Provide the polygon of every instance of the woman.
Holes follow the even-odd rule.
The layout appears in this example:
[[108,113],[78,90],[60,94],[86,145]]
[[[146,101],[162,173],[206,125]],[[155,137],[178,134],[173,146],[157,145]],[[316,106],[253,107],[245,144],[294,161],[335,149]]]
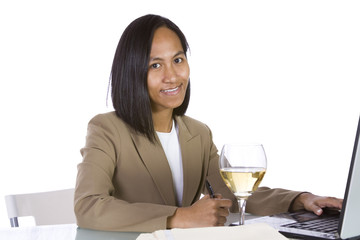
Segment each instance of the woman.
[[[160,229],[179,227],[223,226],[230,211],[237,211],[236,199],[223,182],[219,174],[217,149],[213,143],[210,129],[204,124],[184,115],[188,106],[190,97],[189,67],[186,56],[188,44],[184,35],[176,25],[166,18],[154,15],[146,15],[135,20],[125,30],[118,44],[113,63],[111,77],[111,92],[115,112],[95,116],[89,123],[86,144],[82,150],[83,162],[79,164],[75,196],[75,211],[79,227],[103,230],[149,232]],[[328,206],[341,207],[341,199],[318,197],[309,193],[302,193],[279,189],[259,188],[248,201],[247,211],[256,214],[270,214],[305,208],[321,215],[321,207]],[[207,195],[199,200],[200,194],[205,193],[204,188],[206,178],[210,183],[217,194],[215,199]]]

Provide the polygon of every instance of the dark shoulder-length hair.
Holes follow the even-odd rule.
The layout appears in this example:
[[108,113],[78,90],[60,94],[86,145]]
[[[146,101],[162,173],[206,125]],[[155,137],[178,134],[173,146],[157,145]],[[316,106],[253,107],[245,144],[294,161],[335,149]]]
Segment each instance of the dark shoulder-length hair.
[[[118,44],[115,54],[111,71],[110,81],[111,83],[111,94],[113,105],[117,115],[137,132],[143,134],[152,142],[155,140],[155,132],[152,117],[150,99],[147,86],[147,75],[151,49],[154,32],[160,27],[165,26],[177,34],[180,40],[185,54],[189,48],[186,38],[178,26],[168,19],[157,15],[146,15],[137,19],[130,23],[123,33]],[[190,98],[190,81],[186,90],[185,99],[179,107],[174,109],[173,115],[184,115],[188,106]]]

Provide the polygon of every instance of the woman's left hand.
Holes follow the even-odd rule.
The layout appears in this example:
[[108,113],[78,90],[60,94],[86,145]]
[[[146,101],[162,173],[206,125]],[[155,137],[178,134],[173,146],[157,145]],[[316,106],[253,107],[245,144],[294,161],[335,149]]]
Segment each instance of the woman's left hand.
[[324,197],[315,195],[311,193],[305,192],[296,197],[293,203],[290,208],[290,211],[297,211],[303,209],[313,212],[317,215],[321,215],[323,212],[323,208],[327,207],[328,208],[341,209],[343,200],[333,197]]

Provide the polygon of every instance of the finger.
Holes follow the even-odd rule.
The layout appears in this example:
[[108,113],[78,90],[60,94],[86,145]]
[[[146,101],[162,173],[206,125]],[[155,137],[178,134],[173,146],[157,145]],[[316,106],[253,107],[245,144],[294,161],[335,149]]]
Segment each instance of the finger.
[[316,201],[318,206],[322,208],[326,207],[331,208],[335,208],[340,209],[342,208],[342,204],[343,200],[341,199],[336,198],[332,197],[324,197],[326,198],[321,198],[317,201]]
[[318,207],[314,207],[314,209],[312,210],[316,215],[320,216],[323,212],[322,208]]
[[222,195],[217,193],[218,194],[214,194],[215,198],[218,199],[222,199],[223,198]]
[[334,208],[341,209],[342,205],[342,199],[339,199],[331,197],[321,197],[317,199],[308,207],[310,208],[309,210],[313,211],[315,214],[320,215],[324,212],[322,208],[328,207],[326,208]]
[[224,226],[224,224],[225,224],[227,220],[226,217],[219,217],[217,224],[217,226]]
[[305,209],[308,211],[310,211],[316,214],[317,215],[321,215],[323,212],[321,205],[320,207],[316,202],[312,202],[310,203],[306,205],[305,204]]
[[229,214],[229,209],[227,208],[220,208],[219,211],[219,215],[225,217],[229,216],[230,212]]
[[228,199],[220,199],[222,200],[217,200],[217,201],[219,205],[219,207],[229,209],[232,205],[232,201]]
[[343,200],[341,199],[339,199],[331,197],[329,199],[328,205],[325,207],[329,207],[341,209],[342,207]]

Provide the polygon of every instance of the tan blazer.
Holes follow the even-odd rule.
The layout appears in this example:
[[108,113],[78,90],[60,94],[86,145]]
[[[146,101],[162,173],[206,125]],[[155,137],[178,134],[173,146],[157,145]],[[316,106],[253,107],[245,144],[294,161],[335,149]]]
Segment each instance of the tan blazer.
[[[75,212],[79,227],[103,230],[149,232],[166,228],[167,217],[173,215],[176,209],[176,197],[170,168],[160,142],[152,143],[144,136],[135,132],[113,112],[95,116],[89,123],[85,147],[81,149],[83,160],[78,166],[78,173],[75,191]],[[213,143],[210,129],[205,124],[185,116],[175,118],[179,128],[179,138],[183,163],[184,184],[182,206],[190,206],[199,199],[204,190],[204,182],[207,177],[216,193],[221,193],[224,197],[234,200],[233,212],[237,207],[235,198],[223,182],[219,173],[217,149]],[[249,200],[247,206],[247,212],[264,215],[287,211],[292,200],[300,193],[279,189],[260,188]]]

